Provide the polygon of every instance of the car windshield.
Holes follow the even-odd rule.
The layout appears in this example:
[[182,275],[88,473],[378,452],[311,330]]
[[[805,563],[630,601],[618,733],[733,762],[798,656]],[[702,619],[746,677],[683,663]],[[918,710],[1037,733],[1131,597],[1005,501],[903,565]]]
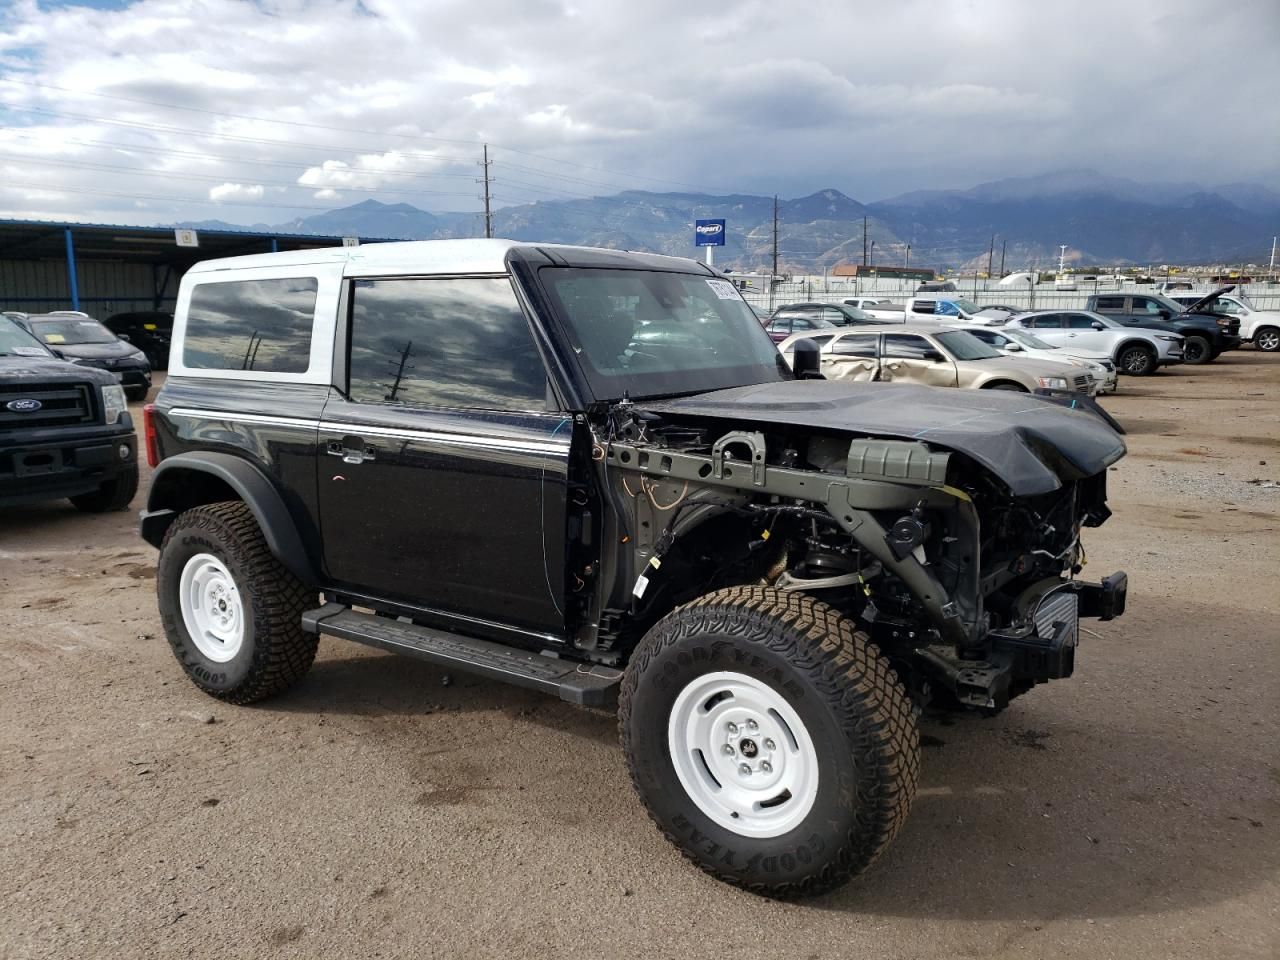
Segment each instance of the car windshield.
[[50,351],[40,343],[40,341],[9,319],[0,319],[0,356],[13,356],[46,357],[51,356]]
[[105,344],[115,342],[116,336],[95,320],[82,318],[69,317],[54,319],[34,319],[30,321],[32,330],[44,343],[52,345]]
[[1039,338],[1028,332],[1014,328],[1006,328],[1000,331],[1003,335],[1025,347],[1041,350],[1054,350],[1059,348]]
[[936,335],[937,340],[956,361],[964,361],[997,358],[1003,355],[965,330],[957,330],[944,332]]
[[688,393],[792,379],[792,375],[772,340],[733,285],[717,278],[673,272],[561,267],[543,267],[539,273],[585,377],[597,399],[642,398]]
[[852,322],[867,322],[873,319],[861,309],[850,305],[845,305],[842,309],[845,319],[841,325],[846,325]]
[[956,298],[951,301],[965,313],[971,315],[978,313],[982,308],[973,302],[969,300],[961,298]]

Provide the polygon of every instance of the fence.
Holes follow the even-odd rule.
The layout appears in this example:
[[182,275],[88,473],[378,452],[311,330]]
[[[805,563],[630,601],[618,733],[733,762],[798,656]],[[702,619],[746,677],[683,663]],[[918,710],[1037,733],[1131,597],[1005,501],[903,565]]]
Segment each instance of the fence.
[[[993,281],[957,279],[954,296],[967,298],[980,305],[1001,304],[1027,309],[1084,309],[1089,297],[1097,293],[1154,293],[1154,285],[1102,283],[1091,284],[1074,291],[1062,290],[1049,283],[1004,287]],[[817,278],[799,281],[781,282],[775,286],[772,297],[766,292],[745,292],[744,297],[754,306],[767,310],[782,304],[796,302],[839,302],[849,298],[870,296],[900,304],[915,295],[918,284],[878,278],[851,280]],[[1280,283],[1253,283],[1240,288],[1258,310],[1280,310]],[[1210,293],[1214,287],[1198,287],[1196,292]]]

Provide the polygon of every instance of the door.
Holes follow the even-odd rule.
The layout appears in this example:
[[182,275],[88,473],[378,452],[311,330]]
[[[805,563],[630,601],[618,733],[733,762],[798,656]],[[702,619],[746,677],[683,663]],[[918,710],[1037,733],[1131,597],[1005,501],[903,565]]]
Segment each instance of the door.
[[1094,328],[1094,318],[1084,313],[1067,313],[1062,315],[1064,319],[1064,337],[1060,342],[1064,348],[1073,349],[1077,352],[1089,355],[1110,355],[1116,331],[1110,328],[1099,330]]
[[1023,320],[1021,325],[1033,330],[1035,335],[1049,343],[1058,346],[1064,345],[1067,341],[1067,331],[1064,327],[1064,315],[1059,313],[1049,313],[1036,315]]
[[347,396],[332,391],[319,428],[318,482],[325,568],[330,579],[357,592],[530,631],[558,633],[563,629],[566,491],[572,422],[550,402],[546,373],[508,278],[507,277],[351,280]]
[[957,386],[957,375],[955,365],[940,349],[923,336],[912,334],[884,334],[880,366],[880,379],[886,381],[912,383],[935,386]]
[[865,333],[861,334],[847,334],[837,338],[823,350],[822,359],[823,374],[830,379],[869,381],[877,379],[878,366],[877,349],[878,334]]

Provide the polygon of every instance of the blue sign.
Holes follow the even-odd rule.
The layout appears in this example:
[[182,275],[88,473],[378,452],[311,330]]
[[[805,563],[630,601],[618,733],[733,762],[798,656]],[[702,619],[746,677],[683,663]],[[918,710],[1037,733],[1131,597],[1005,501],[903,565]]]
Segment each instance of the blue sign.
[[725,219],[698,219],[695,223],[695,247],[725,246],[726,223]]

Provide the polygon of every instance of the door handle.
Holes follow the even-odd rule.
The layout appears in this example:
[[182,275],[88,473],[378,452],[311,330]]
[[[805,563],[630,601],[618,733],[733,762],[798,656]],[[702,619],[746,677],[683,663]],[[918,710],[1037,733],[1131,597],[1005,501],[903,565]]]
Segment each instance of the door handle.
[[374,460],[376,455],[376,448],[362,444],[358,447],[352,446],[349,439],[342,440],[332,440],[327,443],[326,451],[328,455],[341,457],[344,463],[355,465],[368,461]]

